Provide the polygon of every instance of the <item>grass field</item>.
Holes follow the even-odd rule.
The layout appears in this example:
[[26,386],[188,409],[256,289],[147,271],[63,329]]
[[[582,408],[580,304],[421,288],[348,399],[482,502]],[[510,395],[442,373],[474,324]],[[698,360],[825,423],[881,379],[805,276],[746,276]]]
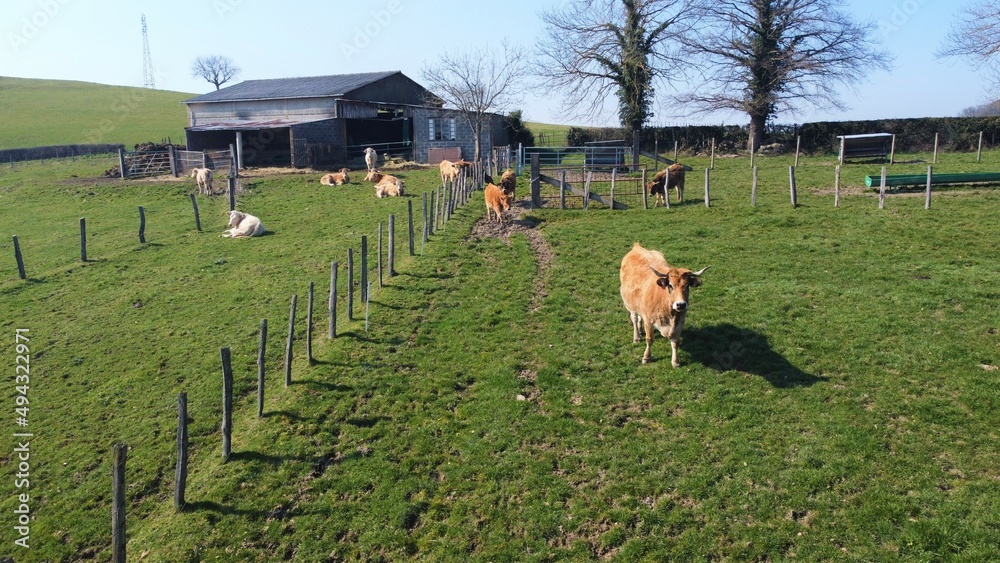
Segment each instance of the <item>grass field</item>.
[[[943,187],[926,211],[921,192],[891,194],[883,211],[861,179],[880,165],[849,164],[840,209],[833,206],[833,157],[804,157],[797,170],[799,207],[788,204],[788,157],[759,158],[761,184],[756,207],[749,207],[749,170],[746,158],[717,159],[712,175],[712,208],[700,201],[706,159],[692,158],[686,201],[669,209],[527,210],[498,237],[477,224],[484,215],[478,195],[410,258],[403,242],[407,200],[419,214],[422,193],[436,188],[436,170],[404,172],[408,198],[375,199],[368,186],[320,187],[317,173],[249,177],[238,207],[260,216],[271,234],[255,240],[223,240],[225,198],[199,198],[204,232],[195,231],[188,182],[95,180],[108,163],[84,159],[0,167],[0,330],[8,337],[7,420],[0,448],[4,487],[0,487],[0,555],[25,561],[110,559],[111,446],[128,443],[128,556],[146,561],[482,560],[987,560],[1000,542],[1000,416],[996,391],[1000,318],[996,188]],[[668,342],[655,338],[652,364],[643,365],[618,293],[618,262],[635,241],[662,251],[674,265],[709,269],[692,299],[677,370],[670,367]],[[17,455],[13,340],[16,328],[30,329],[30,550],[15,546]],[[359,306],[355,322],[346,321],[346,255],[367,235],[374,281],[368,331]],[[188,393],[192,453],[185,512],[172,508],[177,394]],[[221,461],[220,347],[232,348],[237,394],[232,458]],[[377,229],[396,214],[398,275],[378,289],[374,255]],[[269,320],[265,417],[256,418],[256,333],[261,319]],[[340,261],[340,335],[326,340],[325,293],[331,261]],[[284,388],[282,363],[291,294],[300,302],[292,386]],[[317,286],[313,364],[304,358],[304,296],[310,280]],[[976,163],[973,155],[943,155],[938,172],[998,169],[999,151]],[[10,236],[18,234],[30,279],[18,280]],[[926,170],[927,154],[903,157],[892,173]],[[79,217],[87,218],[89,262],[79,262]],[[146,245],[136,240],[139,204],[147,213]]]
[[183,100],[193,98],[193,94],[119,86],[111,86],[86,82],[0,77],[0,145],[1,149],[68,144],[121,143],[127,146],[149,141],[158,142],[169,137],[175,143],[184,144],[187,115]]

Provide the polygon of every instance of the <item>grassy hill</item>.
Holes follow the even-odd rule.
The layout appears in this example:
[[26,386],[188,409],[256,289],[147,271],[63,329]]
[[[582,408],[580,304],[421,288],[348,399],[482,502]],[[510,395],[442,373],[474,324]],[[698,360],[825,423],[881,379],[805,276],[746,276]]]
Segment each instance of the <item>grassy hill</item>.
[[175,142],[184,142],[184,128],[187,123],[186,109],[181,102],[194,96],[194,94],[120,86],[113,86],[84,82],[0,77],[0,148],[15,148],[50,145],[85,143],[121,143],[128,146],[147,141],[157,141],[169,137]]

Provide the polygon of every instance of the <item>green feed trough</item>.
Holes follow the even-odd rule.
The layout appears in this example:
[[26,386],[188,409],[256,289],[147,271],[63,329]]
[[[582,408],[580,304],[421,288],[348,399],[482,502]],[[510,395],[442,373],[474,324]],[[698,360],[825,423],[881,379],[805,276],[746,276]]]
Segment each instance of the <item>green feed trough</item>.
[[[987,172],[985,173],[954,173],[932,174],[931,185],[979,183],[987,182],[1000,183],[1000,172]],[[927,178],[926,174],[915,174],[911,175],[887,175],[885,183],[886,187],[918,185],[926,185]],[[880,176],[867,175],[864,184],[868,187],[880,187]]]

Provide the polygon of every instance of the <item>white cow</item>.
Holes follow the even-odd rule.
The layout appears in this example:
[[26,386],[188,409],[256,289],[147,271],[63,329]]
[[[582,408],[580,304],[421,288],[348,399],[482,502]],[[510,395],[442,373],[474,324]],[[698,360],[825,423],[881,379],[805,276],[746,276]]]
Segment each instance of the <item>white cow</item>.
[[368,171],[370,172],[374,170],[376,165],[377,159],[377,153],[374,148],[369,147],[364,150],[365,156],[365,160]]
[[264,234],[265,229],[262,223],[258,217],[234,210],[229,212],[229,217],[228,228],[222,236],[237,238],[260,236]]
[[192,169],[191,177],[195,178],[199,189],[199,193],[210,195],[214,194],[213,193],[212,183],[213,179],[213,173],[211,169],[207,168],[196,168],[198,167]]

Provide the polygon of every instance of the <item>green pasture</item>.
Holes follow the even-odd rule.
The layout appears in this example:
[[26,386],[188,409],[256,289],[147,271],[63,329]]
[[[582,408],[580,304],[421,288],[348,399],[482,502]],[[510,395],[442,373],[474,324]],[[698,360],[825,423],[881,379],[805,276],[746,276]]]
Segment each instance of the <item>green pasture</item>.
[[175,143],[184,144],[187,115],[183,100],[193,98],[194,94],[120,86],[113,86],[84,82],[0,77],[0,149],[70,144],[121,143],[129,147],[135,144],[169,138]]
[[[757,207],[750,207],[750,167],[746,156],[715,159],[709,208],[702,202],[706,158],[691,158],[685,201],[668,209],[530,209],[499,238],[474,228],[484,215],[479,192],[411,258],[405,243],[407,201],[419,219],[423,193],[436,189],[437,170],[403,172],[407,197],[376,199],[367,183],[321,187],[316,173],[249,177],[237,207],[262,217],[269,235],[253,240],[222,239],[227,200],[198,196],[203,232],[195,230],[189,180],[97,180],[108,162],[88,159],[0,167],[0,333],[7,335],[6,419],[0,448],[0,554],[21,561],[110,560],[111,445],[127,443],[128,558],[146,561],[521,561],[812,560],[990,560],[1000,542],[1000,410],[998,406],[998,192],[996,187],[943,186],[925,211],[922,190],[890,192],[884,210],[863,182],[881,163],[846,164],[841,206],[833,207],[834,156],[802,157],[797,169],[798,207],[789,205],[788,156],[761,158]],[[662,251],[672,264],[706,271],[703,286],[693,292],[677,370],[669,365],[669,344],[656,336],[652,363],[643,365],[618,293],[618,263],[634,242]],[[16,546],[17,443],[14,334],[17,328],[30,329],[30,549]],[[368,323],[357,301],[354,321],[346,320],[346,254],[367,235],[373,288]],[[177,396],[188,394],[191,452],[185,511],[173,509]],[[232,349],[236,395],[232,457],[221,461],[221,347]],[[396,215],[396,276],[377,287],[377,227]],[[998,171],[1000,151],[976,155],[943,154],[935,171]],[[256,418],[257,336],[261,319],[269,320],[265,417]],[[299,295],[292,386],[283,385],[284,346],[291,294]],[[326,339],[330,262],[340,262],[337,339]],[[309,282],[316,284],[312,364],[305,358],[305,302]],[[930,154],[898,155],[892,173],[925,173]],[[18,280],[11,236],[19,237],[29,279]],[[87,218],[89,262],[79,262],[79,218]],[[147,210],[146,245],[137,240],[139,205]],[[518,180],[522,207],[528,192],[526,174]]]

